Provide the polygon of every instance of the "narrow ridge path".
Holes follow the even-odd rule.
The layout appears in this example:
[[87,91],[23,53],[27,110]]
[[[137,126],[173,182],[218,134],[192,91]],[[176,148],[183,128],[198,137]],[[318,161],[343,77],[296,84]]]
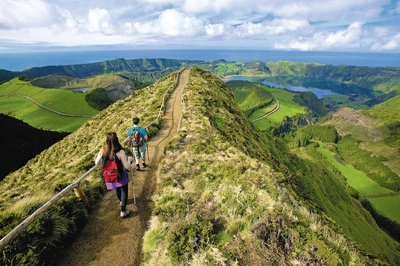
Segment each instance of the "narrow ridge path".
[[[166,111],[162,121],[162,126],[158,133],[148,141],[148,146],[149,158],[147,158],[148,167],[137,171],[133,171],[135,184],[129,183],[129,195],[127,208],[131,211],[130,215],[123,219],[119,217],[120,207],[114,191],[108,191],[91,215],[87,224],[71,247],[66,250],[64,255],[57,263],[57,265],[100,265],[109,266],[130,265],[137,266],[143,264],[143,254],[142,250],[143,242],[143,237],[149,222],[154,204],[151,198],[154,192],[157,188],[157,170],[159,163],[162,159],[165,147],[173,137],[177,131],[180,118],[182,111],[182,92],[188,81],[190,70],[186,69],[180,74],[177,86],[165,105]],[[134,203],[132,188],[136,197],[136,207]]]

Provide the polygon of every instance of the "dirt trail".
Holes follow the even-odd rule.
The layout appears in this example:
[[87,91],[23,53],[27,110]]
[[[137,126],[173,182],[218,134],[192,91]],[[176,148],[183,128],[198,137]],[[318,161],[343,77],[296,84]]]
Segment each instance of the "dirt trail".
[[108,191],[105,195],[102,200],[91,215],[90,219],[78,238],[70,248],[65,251],[66,255],[57,262],[57,265],[112,265],[116,266],[123,265],[142,265],[143,261],[142,247],[144,234],[147,228],[148,224],[154,204],[150,197],[156,189],[157,179],[156,177],[158,165],[163,156],[164,148],[172,138],[177,130],[180,117],[182,110],[182,91],[188,80],[189,74],[189,70],[184,70],[181,74],[178,81],[178,85],[167,102],[165,115],[162,120],[162,127],[157,135],[151,137],[148,143],[148,150],[150,157],[147,161],[148,167],[137,171],[133,170],[134,179],[135,181],[133,187],[136,198],[136,207],[134,204],[134,200],[132,192],[132,183],[129,184],[129,196],[127,209],[131,211],[130,215],[123,219],[119,217],[120,210],[119,203],[114,191]]

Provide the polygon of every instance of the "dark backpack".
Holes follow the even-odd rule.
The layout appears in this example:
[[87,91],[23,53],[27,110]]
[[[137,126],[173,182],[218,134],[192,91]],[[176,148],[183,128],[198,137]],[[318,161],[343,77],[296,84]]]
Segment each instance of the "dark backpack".
[[120,177],[120,175],[118,171],[118,167],[116,155],[114,153],[114,160],[109,160],[107,155],[102,158],[102,176],[105,182],[110,183],[115,183],[119,181]]
[[131,135],[130,133],[129,140],[129,145],[132,147],[136,147],[134,148],[141,147],[143,144],[143,137],[140,133],[139,131],[140,127],[135,127],[137,128],[132,128]]

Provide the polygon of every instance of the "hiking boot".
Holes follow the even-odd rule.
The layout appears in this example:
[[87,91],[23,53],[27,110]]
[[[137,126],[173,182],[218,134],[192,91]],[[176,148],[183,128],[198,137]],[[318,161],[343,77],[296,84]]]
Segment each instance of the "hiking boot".
[[129,215],[130,211],[128,210],[124,211],[121,211],[120,216],[122,218],[123,218]]
[[142,162],[142,166],[143,168],[147,167],[147,164],[143,163]]
[[139,171],[140,169],[140,168],[139,164],[136,164],[136,170]]

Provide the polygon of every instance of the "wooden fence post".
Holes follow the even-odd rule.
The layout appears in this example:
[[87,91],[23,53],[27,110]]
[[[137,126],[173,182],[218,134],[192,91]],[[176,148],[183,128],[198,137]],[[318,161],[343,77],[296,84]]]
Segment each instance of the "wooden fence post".
[[79,186],[75,188],[74,189],[75,195],[81,199],[85,204],[86,206],[90,206],[90,205],[86,196],[80,186]]

